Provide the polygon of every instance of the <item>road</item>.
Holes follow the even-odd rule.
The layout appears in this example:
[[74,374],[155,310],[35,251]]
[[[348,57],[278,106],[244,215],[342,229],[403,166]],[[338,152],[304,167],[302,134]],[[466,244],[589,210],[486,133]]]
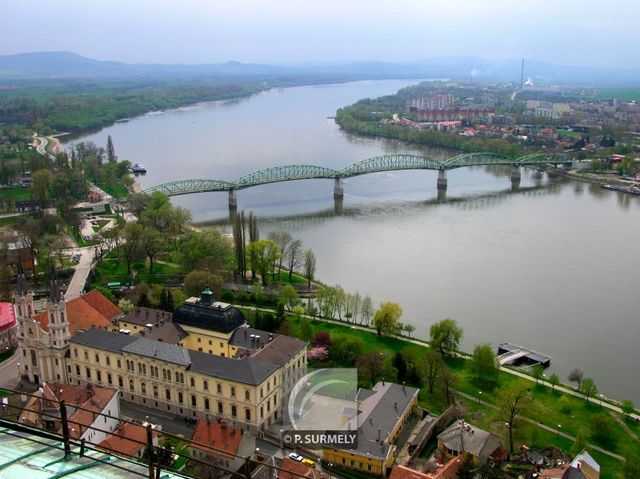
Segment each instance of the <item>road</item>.
[[65,294],[65,300],[69,300],[78,297],[83,293],[87,278],[90,272],[92,263],[95,255],[95,249],[92,245],[88,247],[76,249],[81,256],[79,261],[75,268],[74,274],[72,278]]

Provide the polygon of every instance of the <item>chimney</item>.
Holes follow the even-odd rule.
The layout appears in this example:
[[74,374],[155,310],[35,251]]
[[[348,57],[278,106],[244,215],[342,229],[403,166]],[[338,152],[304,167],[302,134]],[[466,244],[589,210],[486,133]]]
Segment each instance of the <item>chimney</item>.
[[371,417],[369,417],[370,424],[373,425],[373,418]]
[[381,428],[378,428],[377,439],[378,442],[381,442]]
[[398,407],[398,403],[396,402],[394,402],[394,408],[397,412]]
[[244,328],[244,339],[246,340],[248,335],[247,328]]

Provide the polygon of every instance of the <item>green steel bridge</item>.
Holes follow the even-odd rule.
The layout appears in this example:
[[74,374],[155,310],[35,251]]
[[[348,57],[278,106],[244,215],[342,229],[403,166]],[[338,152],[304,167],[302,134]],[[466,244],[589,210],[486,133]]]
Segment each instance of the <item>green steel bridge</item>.
[[232,181],[226,181],[218,179],[196,179],[178,180],[154,186],[144,190],[145,195],[158,191],[170,196],[209,192],[229,192],[229,204],[231,208],[237,204],[235,191],[265,184],[310,179],[330,179],[335,181],[334,190],[334,197],[343,197],[343,179],[379,172],[406,170],[438,170],[438,188],[446,188],[447,182],[446,171],[458,168],[476,166],[501,165],[513,167],[511,178],[517,181],[520,177],[520,166],[540,166],[566,164],[572,162],[567,154],[547,153],[536,153],[516,158],[498,154],[497,153],[466,153],[442,161],[411,154],[391,154],[373,157],[350,165],[340,170],[336,170],[318,166],[297,164],[272,167],[250,173]]

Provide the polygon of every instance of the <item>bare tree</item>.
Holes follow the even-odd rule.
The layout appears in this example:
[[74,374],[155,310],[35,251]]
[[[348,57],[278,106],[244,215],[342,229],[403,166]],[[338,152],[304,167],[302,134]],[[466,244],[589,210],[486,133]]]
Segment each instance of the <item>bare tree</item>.
[[521,426],[524,421],[521,417],[523,413],[530,409],[532,405],[532,400],[530,396],[528,388],[520,386],[508,388],[503,390],[498,399],[498,410],[497,419],[505,424],[507,428],[509,444],[509,448],[510,453],[514,453],[514,438],[513,436],[514,430]]
[[441,375],[441,371],[443,364],[442,355],[436,350],[430,347],[425,355],[425,377],[427,385],[428,385],[429,393],[433,393],[433,391],[437,378]]
[[305,276],[308,282],[308,290],[311,286],[311,282],[314,278],[316,267],[316,259],[315,255],[311,249],[307,249],[304,254],[304,266]]
[[574,368],[569,374],[568,377],[569,381],[577,383],[577,389],[580,390],[582,381],[583,381],[584,374],[582,370],[578,368]]
[[286,232],[271,232],[268,237],[268,238],[276,243],[280,248],[281,255],[278,262],[278,276],[282,269],[283,262],[285,258],[288,246],[293,239],[290,233]]
[[[251,211],[248,218],[249,222],[249,244],[259,241],[259,232],[257,224],[257,217]],[[254,248],[249,248],[248,250],[251,264],[251,268],[252,278],[256,278],[256,264],[258,260],[256,255],[258,250]]]
[[131,263],[136,259],[140,257],[144,229],[139,223],[131,223],[126,226],[124,236],[124,241],[122,246],[122,250],[127,266],[127,273],[131,274]]
[[292,275],[294,270],[300,266],[302,249],[302,240],[297,239],[290,242],[288,250],[286,254],[287,258],[289,273],[289,281],[293,280],[292,279]]
[[361,312],[361,324],[369,325],[374,309],[372,300],[370,296],[366,295],[362,301]]

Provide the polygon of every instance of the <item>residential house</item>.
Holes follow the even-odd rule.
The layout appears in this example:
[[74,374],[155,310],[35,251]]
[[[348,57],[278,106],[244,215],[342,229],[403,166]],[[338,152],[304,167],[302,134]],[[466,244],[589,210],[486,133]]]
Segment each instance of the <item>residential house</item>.
[[[145,426],[131,423],[120,423],[111,435],[98,444],[100,447],[116,454],[128,457],[142,458],[147,444],[147,429]],[[152,431],[152,446],[158,446],[158,431],[154,428]]]
[[475,464],[483,464],[490,460],[496,463],[500,463],[505,459],[506,455],[502,449],[500,439],[494,435],[477,427],[471,425],[463,421],[456,421],[444,431],[438,435],[438,450],[443,458],[447,460],[457,456],[471,455]]
[[223,420],[213,421],[208,418],[197,421],[189,446],[190,456],[210,464],[218,466],[228,471],[239,471],[245,464],[246,459],[252,456],[255,450],[255,437],[241,428],[232,425]]
[[585,449],[575,457],[561,479],[600,479],[600,466],[590,454]]
[[423,472],[415,470],[405,466],[400,465],[393,467],[389,479],[458,479],[458,474],[457,473],[461,463],[461,458],[457,456],[452,458],[446,463],[439,467],[434,472]]

